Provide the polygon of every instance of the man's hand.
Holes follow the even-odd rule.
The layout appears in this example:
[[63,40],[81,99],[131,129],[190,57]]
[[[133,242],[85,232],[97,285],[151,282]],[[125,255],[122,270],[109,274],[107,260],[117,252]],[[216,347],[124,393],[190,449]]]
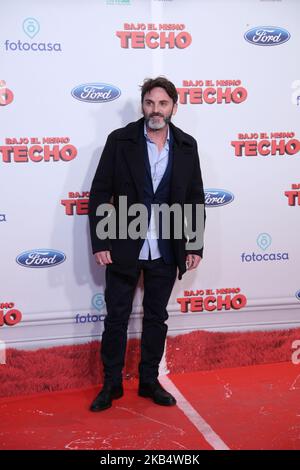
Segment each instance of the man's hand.
[[196,269],[202,259],[201,256],[194,254],[188,254],[186,257],[187,272],[189,270]]
[[104,265],[112,263],[111,255],[109,250],[107,251],[102,251],[95,253],[95,259],[97,264]]

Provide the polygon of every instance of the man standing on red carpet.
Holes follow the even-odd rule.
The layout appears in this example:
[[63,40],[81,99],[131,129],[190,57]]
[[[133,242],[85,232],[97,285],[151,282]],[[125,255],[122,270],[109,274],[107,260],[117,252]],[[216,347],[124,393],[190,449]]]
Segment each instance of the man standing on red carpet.
[[[145,80],[141,88],[142,118],[112,132],[108,137],[92,183],[89,202],[89,215],[92,249],[97,263],[106,267],[105,276],[106,280],[105,297],[107,312],[101,346],[101,356],[104,368],[104,385],[91,405],[91,411],[100,411],[111,407],[113,399],[123,396],[122,373],[124,365],[127,340],[127,330],[135,289],[142,269],[144,278],[143,323],[141,342],[141,357],[139,365],[139,396],[151,398],[156,404],[167,406],[176,405],[176,399],[162,387],[158,380],[159,365],[162,357],[168,328],[165,322],[168,318],[167,306],[177,275],[180,281],[185,271],[197,268],[203,255],[203,236],[205,219],[204,192],[196,140],[171,123],[171,119],[177,110],[178,93],[173,83],[163,77]],[[139,221],[133,216],[140,213]]]

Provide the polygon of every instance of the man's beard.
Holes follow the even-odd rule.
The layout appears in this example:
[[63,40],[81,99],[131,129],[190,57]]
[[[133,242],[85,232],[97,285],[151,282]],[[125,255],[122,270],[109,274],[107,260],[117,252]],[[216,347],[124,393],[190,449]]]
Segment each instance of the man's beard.
[[[163,115],[159,113],[153,113],[146,117],[144,112],[144,115],[147,127],[154,131],[159,130],[163,128],[168,124],[171,122],[172,113],[168,116],[166,117]],[[164,119],[162,120],[158,120],[154,119],[158,116]]]

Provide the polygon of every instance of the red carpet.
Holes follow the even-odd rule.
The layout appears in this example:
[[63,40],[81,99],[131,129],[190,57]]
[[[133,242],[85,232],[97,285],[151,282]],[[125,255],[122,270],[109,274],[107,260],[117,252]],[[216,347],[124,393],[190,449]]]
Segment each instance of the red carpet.
[[193,332],[187,335],[182,335],[168,338],[167,362],[169,370],[173,373],[215,369],[260,364],[285,362],[291,360],[293,341],[300,338],[300,329],[289,329],[291,330],[260,331],[237,333],[209,333],[202,331]]
[[[98,386],[81,390],[38,394],[34,396],[7,398],[0,399],[0,410],[1,430],[0,449],[93,449],[97,450],[124,449],[128,450],[141,449],[183,450],[188,449],[201,450],[214,448],[213,443],[206,437],[214,434],[212,441],[217,437],[230,449],[300,449],[299,397],[300,383],[300,366],[295,366],[289,363],[245,367],[233,369],[224,369],[172,375],[170,379],[185,401],[182,405],[168,408],[156,405],[149,399],[145,399],[137,396],[137,383],[135,379],[125,381],[125,394],[121,399],[113,401],[113,407],[101,413],[92,413],[88,410],[90,402],[98,391]],[[193,406],[191,414],[185,412],[187,406]],[[202,428],[196,425],[202,418]]]
[[[292,353],[291,345],[294,340],[300,338],[300,328],[291,330],[236,333],[215,333],[199,331],[184,335],[168,338],[167,345],[167,366],[171,373],[186,372],[227,367],[236,367],[248,365],[289,361]],[[84,345],[64,346],[33,351],[24,351],[12,349],[7,351],[7,365],[0,365],[0,397],[31,394],[33,393],[88,387],[102,382],[102,371],[99,358],[100,342],[93,342]],[[128,345],[126,365],[124,373],[128,378],[137,377],[137,370],[140,352],[139,347],[139,340],[129,340]]]

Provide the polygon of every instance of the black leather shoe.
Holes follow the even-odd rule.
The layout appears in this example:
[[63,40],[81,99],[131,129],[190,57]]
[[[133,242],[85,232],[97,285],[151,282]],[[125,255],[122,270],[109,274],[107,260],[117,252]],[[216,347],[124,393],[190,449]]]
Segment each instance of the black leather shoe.
[[104,383],[103,387],[92,403],[90,407],[90,411],[96,412],[104,410],[111,407],[113,399],[117,399],[123,396],[123,385],[115,385],[108,383]]
[[154,403],[165,406],[171,406],[176,405],[176,399],[168,392],[162,387],[158,380],[154,381],[156,382],[150,383],[144,383],[140,382],[138,392],[139,396],[152,398]]

